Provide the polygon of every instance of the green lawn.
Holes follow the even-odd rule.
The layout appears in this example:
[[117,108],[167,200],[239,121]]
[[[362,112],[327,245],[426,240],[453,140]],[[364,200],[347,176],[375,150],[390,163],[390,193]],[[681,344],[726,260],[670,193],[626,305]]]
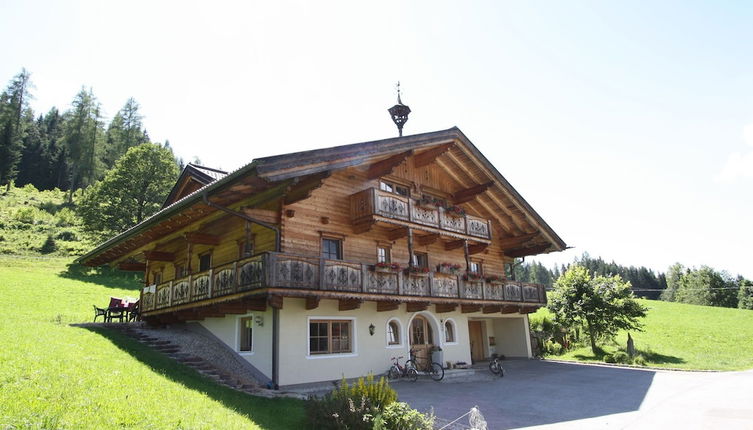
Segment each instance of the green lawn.
[[[753,368],[753,311],[692,305],[677,303],[647,300],[640,300],[641,304],[649,309],[643,332],[631,332],[637,350],[647,358],[648,366],[684,369],[709,370],[740,370]],[[581,361],[601,361],[601,356],[595,356],[589,347],[580,347],[559,356],[550,356],[548,358]],[[625,348],[628,335],[624,332],[617,335],[616,344],[602,345],[607,354]],[[536,316],[547,314],[547,310],[543,309],[537,312]]]
[[0,428],[121,428],[255,428],[284,429],[304,427],[303,401],[288,399],[267,399],[254,397],[219,386],[187,367],[180,365],[116,332],[72,327],[68,324],[91,321],[93,304],[106,305],[110,296],[138,296],[138,282],[110,275],[65,274],[68,259],[45,259],[0,257],[0,424]]

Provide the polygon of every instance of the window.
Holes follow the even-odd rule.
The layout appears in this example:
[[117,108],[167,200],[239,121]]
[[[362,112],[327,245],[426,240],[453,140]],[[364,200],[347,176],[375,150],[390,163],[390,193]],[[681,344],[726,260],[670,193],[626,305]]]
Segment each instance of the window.
[[200,272],[208,270],[211,268],[211,252],[206,252],[208,253],[201,254],[199,257],[199,270]]
[[175,273],[174,278],[180,278],[186,275],[186,271],[184,266],[182,262],[178,264],[175,264],[174,269],[175,267]]
[[470,262],[469,271],[472,273],[483,274],[483,270],[482,263],[477,261],[472,261]]
[[386,247],[380,246],[378,247],[377,248],[377,262],[380,263],[390,263],[391,261],[390,249]]
[[380,190],[396,194],[403,196],[409,196],[409,189],[408,187],[391,182],[385,181],[380,181]]
[[413,265],[416,267],[424,268],[428,268],[429,267],[428,260],[428,254],[419,252],[415,252],[413,255]]
[[239,345],[239,351],[244,352],[253,352],[253,317],[244,317],[239,319],[239,330],[240,334]]
[[162,276],[162,272],[160,271],[154,271],[153,274],[153,284],[160,284],[161,282]]
[[443,198],[428,194],[422,194],[422,200],[433,202],[437,205],[445,207],[447,204],[446,200]]
[[337,239],[323,238],[322,241],[322,257],[326,259],[337,260],[342,260],[342,240]]
[[327,354],[348,353],[352,352],[351,338],[352,320],[309,320],[309,354]]
[[387,339],[388,345],[400,345],[400,328],[399,324],[396,320],[392,320],[388,322],[387,329]]
[[444,322],[445,336],[445,342],[450,343],[456,342],[455,335],[455,328],[454,323],[452,320],[448,320]]

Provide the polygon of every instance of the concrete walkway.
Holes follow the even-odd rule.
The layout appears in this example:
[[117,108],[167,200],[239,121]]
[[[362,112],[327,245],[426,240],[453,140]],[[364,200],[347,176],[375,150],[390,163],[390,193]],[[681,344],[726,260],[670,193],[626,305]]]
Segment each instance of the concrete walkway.
[[484,416],[490,429],[522,428],[527,427],[554,429],[644,429],[651,428],[674,429],[753,429],[753,371],[737,372],[697,372],[659,371],[530,360],[511,360],[503,363],[507,373],[504,378],[453,383],[439,383],[423,380],[413,383],[402,381],[394,385],[401,400],[422,411],[427,411],[432,408],[438,417],[450,420],[461,416],[476,404]]

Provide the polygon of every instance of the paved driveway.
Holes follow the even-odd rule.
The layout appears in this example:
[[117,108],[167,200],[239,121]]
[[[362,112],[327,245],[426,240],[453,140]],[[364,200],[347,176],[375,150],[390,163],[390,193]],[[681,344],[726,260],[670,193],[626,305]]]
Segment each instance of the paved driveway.
[[457,382],[438,383],[428,380],[420,380],[415,383],[401,381],[395,384],[400,399],[423,411],[433,408],[436,415],[444,419],[453,419],[469,411],[476,404],[487,421],[490,430],[536,426],[557,429],[597,429],[696,428],[753,429],[753,371],[713,373],[645,370],[531,360],[510,360],[503,363],[507,372],[504,378]]

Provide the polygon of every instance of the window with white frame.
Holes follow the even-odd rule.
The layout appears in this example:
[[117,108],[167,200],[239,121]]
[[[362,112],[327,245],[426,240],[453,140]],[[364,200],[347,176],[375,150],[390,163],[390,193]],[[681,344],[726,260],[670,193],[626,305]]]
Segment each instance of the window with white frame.
[[253,316],[239,318],[239,352],[253,352]]
[[394,319],[388,322],[386,331],[387,337],[387,341],[388,345],[401,345],[401,331],[399,322]]
[[456,342],[456,333],[454,321],[450,320],[446,320],[444,323],[445,341],[447,343],[452,343]]

